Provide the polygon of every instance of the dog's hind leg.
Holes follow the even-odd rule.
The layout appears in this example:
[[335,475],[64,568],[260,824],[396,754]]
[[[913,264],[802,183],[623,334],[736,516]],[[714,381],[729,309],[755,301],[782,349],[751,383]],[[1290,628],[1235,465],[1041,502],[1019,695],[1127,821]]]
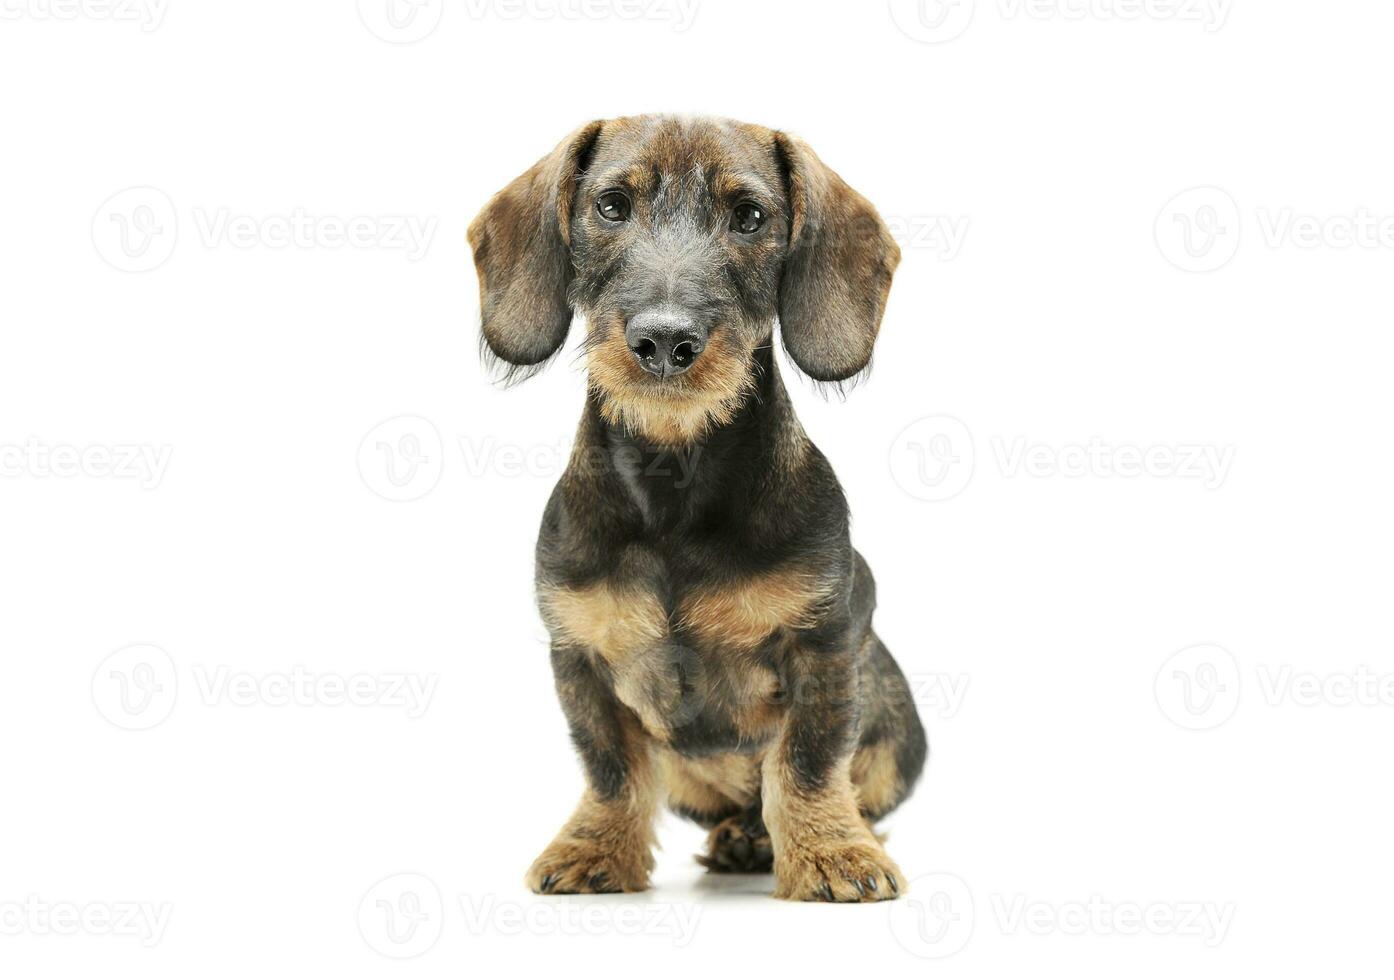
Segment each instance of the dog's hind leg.
[[927,754],[927,742],[916,709],[910,687],[900,669],[878,637],[872,632],[868,637],[865,657],[860,664],[859,689],[861,716],[857,748],[852,760],[851,775],[861,813],[869,821],[875,821],[899,805],[910,793],[923,768]]
[[768,830],[764,825],[759,798],[753,804],[741,812],[718,823],[709,833],[706,855],[697,855],[698,862],[712,872],[736,873],[745,872],[769,872],[773,865],[773,851]]

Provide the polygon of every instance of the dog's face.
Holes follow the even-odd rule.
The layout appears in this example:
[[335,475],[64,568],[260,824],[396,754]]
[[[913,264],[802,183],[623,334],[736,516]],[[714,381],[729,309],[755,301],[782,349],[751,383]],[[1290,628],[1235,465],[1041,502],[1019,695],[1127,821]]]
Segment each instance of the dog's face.
[[587,355],[591,381],[606,417],[662,444],[685,444],[731,416],[754,383],[754,351],[770,342],[778,318],[787,352],[804,372],[821,381],[846,380],[867,366],[899,251],[875,210],[799,141],[762,127],[717,120],[646,116],[587,124],[493,199],[471,226],[470,236],[480,277],[484,343],[493,355],[517,369],[541,365],[562,346],[575,311],[588,318]]

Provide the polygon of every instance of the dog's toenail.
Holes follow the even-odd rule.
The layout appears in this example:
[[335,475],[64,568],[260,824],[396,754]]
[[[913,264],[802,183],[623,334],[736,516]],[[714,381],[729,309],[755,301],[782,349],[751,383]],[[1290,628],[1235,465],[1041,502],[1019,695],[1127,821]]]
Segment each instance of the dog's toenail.
[[873,892],[878,890],[878,884],[874,875],[868,875],[865,880],[866,886]]

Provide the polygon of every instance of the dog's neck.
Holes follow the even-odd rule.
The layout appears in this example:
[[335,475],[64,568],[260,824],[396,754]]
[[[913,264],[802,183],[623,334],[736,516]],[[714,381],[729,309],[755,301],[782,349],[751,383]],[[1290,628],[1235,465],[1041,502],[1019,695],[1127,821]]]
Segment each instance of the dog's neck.
[[729,420],[706,427],[700,437],[680,446],[661,445],[623,425],[607,420],[601,393],[590,392],[577,444],[588,453],[597,453],[646,524],[657,527],[729,519],[757,494],[769,493],[772,483],[793,472],[811,447],[798,420],[776,367],[771,347],[755,351],[751,366],[753,382]]

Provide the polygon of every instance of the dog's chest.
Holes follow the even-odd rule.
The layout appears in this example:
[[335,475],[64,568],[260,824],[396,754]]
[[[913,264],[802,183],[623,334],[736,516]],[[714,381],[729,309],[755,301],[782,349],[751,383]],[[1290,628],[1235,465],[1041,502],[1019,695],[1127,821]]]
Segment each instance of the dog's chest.
[[578,589],[544,587],[540,596],[544,617],[556,642],[586,648],[601,666],[619,700],[634,710],[650,733],[681,750],[695,753],[759,748],[774,731],[783,713],[784,693],[779,674],[780,649],[792,631],[812,626],[827,594],[800,573],[776,570],[717,582],[706,581],[675,589],[668,580],[649,576],[600,582]]

